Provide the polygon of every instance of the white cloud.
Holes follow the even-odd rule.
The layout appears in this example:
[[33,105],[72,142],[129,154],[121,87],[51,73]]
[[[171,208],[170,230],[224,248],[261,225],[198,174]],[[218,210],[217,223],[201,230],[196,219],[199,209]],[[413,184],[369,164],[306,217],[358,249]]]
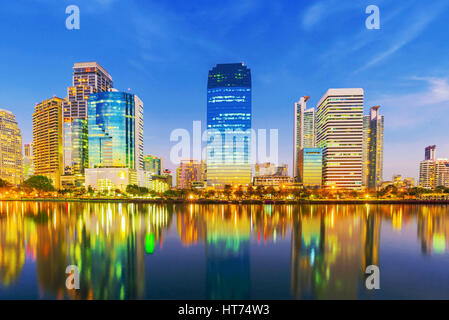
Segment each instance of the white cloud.
[[419,77],[415,77],[411,80],[420,81],[426,81],[428,84],[428,89],[417,93],[406,94],[402,95],[387,96],[380,100],[384,105],[398,106],[406,106],[407,108],[416,107],[421,107],[434,105],[444,103],[449,103],[449,85],[448,80],[444,78],[426,77],[425,78]]

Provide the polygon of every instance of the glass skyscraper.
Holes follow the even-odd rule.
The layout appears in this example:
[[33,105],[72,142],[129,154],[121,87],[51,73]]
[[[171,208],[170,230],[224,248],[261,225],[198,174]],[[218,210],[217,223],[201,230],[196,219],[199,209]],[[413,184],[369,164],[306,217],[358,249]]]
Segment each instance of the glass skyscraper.
[[67,88],[68,95],[63,104],[63,145],[64,177],[62,177],[62,183],[66,186],[80,186],[84,181],[84,171],[87,166],[88,157],[87,132],[87,110],[89,95],[92,93],[103,92],[107,91],[113,87],[113,80],[106,70],[96,62],[88,62],[84,63],[74,63],[73,70],[72,86]]
[[251,157],[250,153],[251,143],[251,119],[252,115],[251,104],[251,71],[242,63],[232,63],[230,64],[217,64],[213,69],[209,71],[207,91],[207,128],[208,132],[207,155],[207,175],[208,185],[220,187],[226,185],[251,183]]
[[139,98],[132,94],[114,91],[91,94],[88,105],[88,140],[89,168],[126,168],[139,170],[143,170],[143,105]]
[[384,116],[380,115],[379,110],[380,106],[375,106],[370,109],[370,114],[363,117],[364,140],[363,149],[363,185],[371,190],[381,186],[383,179],[383,152],[384,130]]
[[144,166],[143,170],[151,173],[154,175],[160,175],[162,174],[163,166],[162,158],[152,155],[145,155],[144,158]]
[[301,150],[299,160],[299,178],[302,183],[304,187],[311,188],[317,188],[321,187],[322,183],[322,148],[305,148]]
[[315,139],[316,135],[315,130],[315,111],[313,108],[307,109],[306,104],[310,97],[305,96],[300,98],[300,101],[295,103],[294,106],[295,111],[294,118],[294,148],[293,152],[294,156],[293,163],[293,175],[296,181],[301,182],[300,175],[299,171],[301,170],[299,160],[304,148],[315,148]]

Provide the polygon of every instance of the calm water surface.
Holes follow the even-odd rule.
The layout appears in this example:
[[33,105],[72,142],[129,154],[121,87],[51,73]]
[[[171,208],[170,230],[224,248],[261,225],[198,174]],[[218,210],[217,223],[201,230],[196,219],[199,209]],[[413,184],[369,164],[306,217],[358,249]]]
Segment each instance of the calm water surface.
[[[309,299],[449,299],[449,206],[380,205],[189,205],[8,202],[0,202],[0,299]],[[365,267],[373,264],[380,267],[380,291],[365,290]],[[79,266],[81,287],[79,291],[67,290],[65,269],[69,265]]]

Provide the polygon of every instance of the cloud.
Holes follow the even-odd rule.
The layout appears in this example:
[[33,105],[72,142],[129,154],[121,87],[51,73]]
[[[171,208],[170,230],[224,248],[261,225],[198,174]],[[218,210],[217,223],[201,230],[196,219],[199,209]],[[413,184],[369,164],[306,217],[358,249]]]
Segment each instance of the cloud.
[[449,85],[448,80],[444,78],[426,77],[413,77],[412,80],[419,81],[426,81],[429,86],[427,90],[418,93],[414,93],[394,96],[388,96],[380,100],[384,104],[400,106],[407,106],[407,108],[416,107],[422,107],[435,105],[443,103],[449,103]]

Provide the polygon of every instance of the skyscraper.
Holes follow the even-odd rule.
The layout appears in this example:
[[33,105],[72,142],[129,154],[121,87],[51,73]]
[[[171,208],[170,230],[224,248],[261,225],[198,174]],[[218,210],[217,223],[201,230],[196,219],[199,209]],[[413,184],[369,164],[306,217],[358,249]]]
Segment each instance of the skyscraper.
[[4,109],[0,109],[0,179],[5,180],[14,185],[20,184],[22,180],[22,141],[21,132],[18,126],[18,124],[13,113]]
[[299,179],[299,171],[301,170],[299,167],[299,162],[300,154],[303,148],[314,148],[316,143],[315,138],[316,138],[315,129],[315,111],[313,108],[307,109],[306,104],[310,97],[306,96],[300,98],[300,101],[295,103],[294,106],[295,111],[294,116],[294,143],[293,176],[298,182],[302,182]]
[[113,82],[111,77],[104,68],[95,62],[89,62],[85,63],[75,63],[73,67],[73,75],[72,86],[68,88],[68,96],[63,103],[63,117],[64,121],[63,128],[64,133],[63,137],[64,151],[64,175],[73,176],[72,183],[78,186],[84,181],[84,169],[88,166],[87,125],[87,117],[88,113],[87,108],[89,95],[93,93],[107,91],[113,87]]
[[384,116],[379,114],[379,106],[375,106],[370,109],[370,114],[363,117],[363,133],[364,137],[363,142],[363,185],[369,189],[373,189],[379,187],[383,180],[383,151],[384,129]]
[[362,185],[362,167],[363,123],[363,106],[364,94],[363,89],[351,88],[346,89],[329,89],[319,102],[317,106],[316,126],[317,138],[317,146],[323,149],[323,184],[325,188],[339,188],[360,190]]
[[200,181],[200,163],[195,160],[181,160],[180,166],[177,169],[176,176],[176,180],[177,188],[182,189],[186,189],[191,188],[193,182]]
[[43,175],[52,180],[55,187],[60,189],[60,179],[63,169],[63,150],[62,127],[62,105],[64,100],[60,98],[55,97],[45,100],[35,106],[35,111],[33,114],[33,151],[34,175]]
[[305,148],[301,150],[299,160],[299,179],[305,188],[320,188],[322,184],[322,148]]
[[432,145],[425,148],[425,160],[435,160],[436,158],[436,145]]
[[420,166],[419,186],[423,188],[430,189],[434,189],[440,186],[449,187],[449,159],[436,159],[436,145],[426,147],[425,152],[425,160],[421,161]]
[[207,91],[207,127],[208,133],[207,156],[207,173],[208,185],[220,187],[233,184],[251,184],[251,157],[250,153],[251,143],[251,120],[252,116],[251,103],[251,70],[241,63],[232,63],[230,64],[217,64],[213,69],[209,71]]
[[160,175],[162,174],[163,166],[162,158],[156,156],[150,155],[145,155],[144,158],[144,165],[143,170],[151,173],[154,175]]
[[[86,186],[98,187],[100,185],[123,188],[127,185],[136,183],[136,170],[143,170],[143,103],[136,95],[115,91],[110,91],[91,94],[89,99],[88,112],[88,139],[89,169],[86,169]],[[98,181],[102,180],[99,185]]]
[[33,156],[32,153],[33,153],[31,144],[24,144],[23,166],[23,179],[25,180],[27,179],[34,174]]

